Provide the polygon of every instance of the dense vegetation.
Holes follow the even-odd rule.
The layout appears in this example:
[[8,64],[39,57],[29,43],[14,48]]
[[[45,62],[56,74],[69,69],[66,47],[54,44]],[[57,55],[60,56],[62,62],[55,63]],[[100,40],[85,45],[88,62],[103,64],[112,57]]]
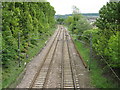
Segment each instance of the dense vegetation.
[[85,17],[80,14],[73,14],[73,16],[70,16],[64,21],[67,26],[69,26],[69,29],[72,33],[73,34],[79,35],[77,37],[79,40],[83,32],[92,28],[92,27]]
[[[73,16],[69,16],[65,21],[66,24],[73,35],[74,38],[85,43],[85,45],[87,44],[89,48],[90,41],[91,42],[94,53],[96,53],[99,58],[98,59],[94,58],[93,59],[97,61],[92,61],[92,65],[93,69],[91,71],[91,75],[93,80],[93,84],[97,87],[103,88],[107,87],[108,88],[113,87],[117,87],[111,84],[105,86],[101,84],[109,82],[110,77],[106,77],[109,78],[108,80],[104,78],[102,80],[103,75],[106,71],[107,72],[105,68],[108,68],[108,65],[113,68],[114,70],[118,70],[117,72],[119,76],[120,62],[120,51],[119,46],[120,48],[120,42],[119,38],[120,34],[119,32],[120,26],[120,1],[119,3],[115,2],[110,2],[105,5],[99,10],[99,17],[94,24],[95,26],[96,27],[91,27],[91,26],[81,14],[75,13],[74,12]],[[99,62],[101,60],[101,56],[104,58],[105,62],[101,61],[103,66],[100,66],[100,62],[98,65],[97,62]],[[94,68],[98,66],[95,65],[97,65],[103,68],[100,69],[99,67],[99,70],[102,70],[98,72],[98,70]],[[75,42],[79,49],[79,45],[78,41],[75,41]],[[88,59],[86,61],[88,64]],[[98,74],[101,76],[96,76]],[[106,65],[106,61],[108,62]],[[101,81],[98,81],[99,79]],[[109,74],[109,69],[108,72]],[[81,52],[83,52],[82,50]],[[90,58],[89,56],[88,58]],[[96,80],[97,78],[98,80]],[[116,80],[118,80],[117,78]],[[99,83],[100,82],[102,83]]]
[[[91,86],[98,88],[115,88],[119,86],[117,85],[116,81],[114,81],[115,83],[114,82],[113,84],[113,80],[111,80],[103,76],[103,73],[106,72],[106,69],[101,69],[100,64],[99,62],[98,64],[98,60],[94,58],[92,61],[91,67],[89,68],[91,68],[90,73],[90,80],[91,84],[90,82]],[[81,41],[74,40],[74,42],[83,59],[84,59],[87,64],[89,63],[90,56],[90,52],[89,54],[90,51],[90,48],[86,45],[85,44],[80,42]],[[107,72],[109,76],[110,76],[110,73]]]
[[[34,48],[37,50],[36,46],[40,48],[40,45],[43,45],[45,42],[52,32],[50,28],[54,26],[55,22],[54,17],[55,13],[54,9],[50,4],[49,2],[3,2],[2,5],[3,5],[2,12],[2,26],[3,24],[2,31],[2,57],[3,75],[3,87],[7,87],[11,82],[7,81],[11,75],[11,73],[15,71],[13,71],[8,68],[13,67],[17,67],[18,63],[23,63],[26,62],[26,58],[32,57],[34,53],[35,53]],[[13,75],[12,79],[14,77]],[[18,74],[17,72],[16,74]],[[31,51],[32,50],[34,51]],[[18,61],[19,59],[19,62]],[[19,70],[18,71],[19,73]]]
[[[93,47],[95,51],[96,51],[98,55],[100,55],[104,56],[104,57],[109,63],[111,67],[115,67],[120,68],[120,55],[119,50],[120,44],[118,44],[119,42],[118,35],[119,37],[120,22],[119,17],[120,19],[120,3],[113,2],[109,2],[109,3],[106,4],[108,5],[105,5],[101,8],[99,12],[100,16],[95,23],[95,24],[97,27],[98,28],[90,29],[90,26],[83,17],[81,18],[80,19],[80,15],[74,14],[76,15],[67,18],[66,22],[69,26],[70,30],[75,34],[80,35],[80,38],[79,36],[76,38],[81,39],[89,43],[90,41],[90,36],[92,33],[93,39],[92,37]],[[89,29],[91,30],[88,30]]]
[[57,23],[60,24],[64,24],[64,20],[66,19],[63,18],[60,18],[56,19]]
[[110,2],[111,3],[107,3],[107,5],[105,5],[101,8],[99,12],[100,14],[100,16],[95,23],[95,24],[98,28],[99,29],[95,29],[89,30],[84,32],[83,36],[85,37],[83,38],[89,40],[90,36],[90,33],[94,34],[93,35],[93,47],[98,54],[104,56],[104,57],[107,61],[108,63],[109,61],[110,66],[116,68],[120,68],[120,53],[119,48],[120,46],[118,36],[119,36],[120,22],[119,17],[120,19],[120,12],[119,14],[120,7],[120,3]]

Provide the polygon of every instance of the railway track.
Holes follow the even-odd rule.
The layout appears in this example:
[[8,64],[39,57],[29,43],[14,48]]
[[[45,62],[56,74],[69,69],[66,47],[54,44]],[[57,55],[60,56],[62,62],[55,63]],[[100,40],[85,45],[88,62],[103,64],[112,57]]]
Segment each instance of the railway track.
[[[63,83],[62,81],[63,85],[63,88],[80,88],[77,76],[76,71],[74,67],[74,65],[75,67],[74,62],[71,57],[70,52],[70,47],[69,49],[70,46],[69,41],[71,40],[70,36],[67,31],[67,30],[64,29],[64,44],[63,48],[64,46],[63,51],[64,49],[63,54],[64,52],[63,59],[63,70],[62,68],[63,72],[63,81],[62,79]],[[67,53],[64,53],[65,52]]]
[[47,55],[46,55],[42,64],[40,68],[39,66],[39,69],[36,74],[29,88],[43,88],[47,77],[47,74],[49,70],[50,65],[52,61],[53,55],[54,57],[54,52],[56,48],[58,41],[61,31],[59,30],[58,29],[56,36],[55,36],[53,41],[48,51]]
[[[53,81],[54,82],[54,77],[52,81],[52,79],[50,79],[50,76],[54,75],[53,73],[57,73],[59,76],[60,77],[56,79],[59,79],[58,82],[55,82],[59,85],[55,86],[55,88],[72,88],[77,89],[75,88],[80,88],[80,85],[78,77],[76,70],[75,63],[74,61],[75,57],[71,52],[72,52],[72,50],[70,46],[71,40],[71,38],[68,32],[65,28],[62,27],[64,26],[59,26],[59,28],[54,36],[54,39],[53,39],[46,55],[45,56],[45,57],[42,63],[39,67],[37,72],[34,77],[31,83],[29,88],[46,88],[47,86],[51,87],[50,86],[46,84],[52,84]],[[54,71],[56,69],[59,69],[59,71]],[[54,64],[57,63],[57,65]],[[59,75],[58,72],[60,73]],[[53,68],[54,70],[52,70]],[[59,66],[61,67],[58,67]],[[52,72],[52,75],[51,73]]]
[[65,34],[64,35],[65,39],[64,37],[64,44],[63,53],[64,51],[63,60],[63,83],[62,81],[63,85],[63,88],[74,88],[74,81],[72,77],[72,72],[70,60],[68,47],[67,40],[67,35],[64,31]]

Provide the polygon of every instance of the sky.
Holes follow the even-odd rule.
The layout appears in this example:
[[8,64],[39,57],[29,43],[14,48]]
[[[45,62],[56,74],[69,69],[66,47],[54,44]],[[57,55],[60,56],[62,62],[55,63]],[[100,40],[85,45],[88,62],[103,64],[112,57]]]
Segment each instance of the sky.
[[109,0],[48,0],[46,1],[50,2],[51,5],[55,8],[56,14],[56,15],[60,14],[58,15],[71,14],[72,12],[72,7],[73,5],[77,6],[78,9],[79,7],[80,12],[83,13],[98,13],[100,9],[104,4],[105,6],[108,1],[109,3]]

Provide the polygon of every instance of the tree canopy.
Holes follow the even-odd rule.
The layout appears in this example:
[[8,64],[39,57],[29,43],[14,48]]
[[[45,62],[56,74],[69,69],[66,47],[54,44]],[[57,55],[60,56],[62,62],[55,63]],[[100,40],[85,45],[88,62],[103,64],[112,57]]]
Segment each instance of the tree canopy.
[[[37,38],[38,39],[44,38],[39,34],[44,34],[48,32],[51,27],[55,24],[54,15],[55,15],[55,11],[53,7],[51,6],[49,2],[3,2],[2,5],[3,5],[2,12],[2,43],[3,41],[2,46],[3,49],[2,54],[2,61],[3,65],[7,65],[8,62],[12,60],[17,60],[18,58],[17,51],[18,53],[18,37],[20,37],[20,52],[23,53],[27,53],[28,51],[28,47],[34,47],[38,42]],[[20,56],[21,59],[24,59],[23,56]],[[21,35],[18,35],[19,34]]]

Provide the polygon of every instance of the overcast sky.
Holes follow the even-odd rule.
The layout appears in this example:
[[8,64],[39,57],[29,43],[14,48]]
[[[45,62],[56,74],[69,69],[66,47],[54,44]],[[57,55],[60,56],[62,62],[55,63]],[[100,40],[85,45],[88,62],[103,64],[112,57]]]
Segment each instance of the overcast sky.
[[54,7],[56,11],[56,15],[59,14],[63,15],[66,14],[71,14],[72,12],[72,7],[73,5],[77,6],[80,10],[81,13],[98,13],[100,8],[108,2],[110,1],[108,0],[48,0],[46,1],[50,2],[50,4]]

